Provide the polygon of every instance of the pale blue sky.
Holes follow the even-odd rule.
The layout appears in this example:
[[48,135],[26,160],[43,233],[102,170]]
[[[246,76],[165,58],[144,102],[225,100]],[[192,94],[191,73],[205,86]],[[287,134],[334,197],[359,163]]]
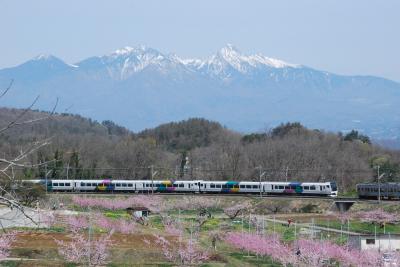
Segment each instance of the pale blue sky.
[[42,53],[52,54],[72,63],[93,55],[102,55],[127,45],[145,44],[164,52],[173,52],[181,56],[196,57],[205,57],[215,52],[227,43],[232,43],[244,53],[255,53],[260,52],[268,56],[342,74],[371,74],[400,81],[400,0],[278,0],[274,1],[260,0],[256,1],[214,0],[147,0],[139,1],[117,0],[56,0],[0,0],[0,68],[14,66]]

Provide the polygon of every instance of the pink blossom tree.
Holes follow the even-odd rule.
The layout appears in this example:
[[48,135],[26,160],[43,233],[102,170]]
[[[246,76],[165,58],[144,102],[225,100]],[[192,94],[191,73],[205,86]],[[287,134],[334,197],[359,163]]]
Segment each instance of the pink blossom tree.
[[[163,218],[164,231],[168,235],[169,239],[165,237],[158,234],[153,234],[154,240],[154,244],[161,248],[164,256],[170,261],[176,264],[181,266],[196,265],[206,261],[209,257],[208,253],[202,249],[200,245],[197,243],[198,233],[196,232],[191,232],[190,239],[185,239],[185,230],[183,225],[181,222],[173,220],[171,217],[167,216]],[[149,239],[143,240],[149,247],[152,243]]]
[[242,204],[238,204],[231,206],[228,207],[223,210],[225,214],[226,215],[232,220],[234,220],[238,215],[242,214],[250,208],[252,206],[248,203],[240,203]]
[[9,231],[11,232],[7,232],[0,235],[0,260],[3,259],[7,258],[9,256],[11,247],[17,236],[17,233],[14,231]]
[[111,236],[113,232],[103,235],[96,239],[91,239],[83,233],[81,232],[74,231],[71,236],[71,242],[66,242],[62,240],[55,240],[58,246],[58,252],[66,261],[75,263],[80,264],[87,264],[90,266],[102,266],[107,263],[107,259],[109,255],[108,249],[111,244]]
[[369,222],[375,224],[383,225],[387,223],[393,223],[399,221],[399,217],[397,214],[389,213],[385,211],[382,209],[375,209],[377,210],[365,211],[357,213],[357,217],[362,221],[365,222]]
[[227,243],[237,248],[254,253],[261,256],[268,256],[286,266],[290,264],[296,263],[296,257],[294,253],[289,246],[280,241],[278,235],[268,235],[262,236],[257,234],[249,233],[230,233],[226,236],[225,240]]
[[291,244],[286,244],[280,241],[279,236],[275,235],[260,235],[252,233],[231,233],[224,238],[226,242],[234,247],[254,253],[263,256],[268,256],[286,266],[309,266],[314,267],[329,266],[370,267],[382,266],[382,254],[375,250],[360,251],[360,250],[338,245],[329,241],[311,240],[301,239]]
[[108,218],[102,214],[97,214],[94,223],[98,227],[108,231],[114,230],[112,231],[119,232],[125,234],[132,234],[136,232],[137,228],[135,222],[129,221],[123,218],[115,219]]
[[164,202],[163,202],[161,197],[155,196],[137,195],[139,196],[135,196],[124,198],[118,198],[110,199],[98,197],[86,197],[74,196],[72,199],[72,203],[82,208],[96,208],[108,210],[116,210],[125,209],[131,207],[135,207],[139,206],[147,208],[153,212],[160,212],[164,206]]
[[349,212],[338,212],[340,213],[336,213],[336,216],[340,221],[342,225],[346,223],[351,220],[354,216]]
[[[112,244],[111,237],[114,232],[114,228],[110,228],[107,234],[100,235],[96,238],[91,235],[91,227],[99,223],[95,218],[92,220],[86,216],[80,215],[82,216],[70,216],[66,218],[66,222],[67,228],[71,233],[69,242],[55,239],[55,241],[58,246],[58,252],[66,261],[79,264],[87,264],[90,266],[102,266],[106,264],[109,254],[108,250]],[[85,234],[85,229],[89,229],[89,233]]]
[[168,240],[164,237],[159,235],[154,235],[155,239],[155,243],[161,247],[164,256],[170,261],[182,266],[197,265],[209,259],[208,253],[203,250],[197,243],[194,239],[190,239],[186,241],[181,241],[177,244]]

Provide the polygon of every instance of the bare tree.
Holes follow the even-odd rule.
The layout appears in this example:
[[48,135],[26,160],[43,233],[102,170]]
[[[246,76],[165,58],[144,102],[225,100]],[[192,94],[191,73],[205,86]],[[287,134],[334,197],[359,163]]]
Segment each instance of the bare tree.
[[[32,222],[36,223],[34,219],[26,212],[26,207],[21,203],[21,199],[18,194],[16,189],[21,185],[16,176],[16,168],[28,168],[36,167],[41,164],[45,164],[48,162],[44,162],[37,164],[33,164],[27,163],[27,157],[44,147],[50,144],[50,139],[46,139],[32,142],[27,146],[19,149],[17,153],[13,155],[6,155],[5,151],[2,158],[0,158],[0,203],[4,205],[8,206],[12,209],[16,209],[22,213],[25,217],[29,218]],[[58,103],[58,98],[51,112],[44,116],[32,119],[26,119],[26,116],[39,99],[38,95],[31,104],[17,115],[16,118],[10,121],[4,126],[0,128],[0,133],[4,133],[14,127],[33,124],[33,123],[50,118],[54,113]],[[9,85],[0,95],[0,99],[11,89],[13,82],[12,80]]]

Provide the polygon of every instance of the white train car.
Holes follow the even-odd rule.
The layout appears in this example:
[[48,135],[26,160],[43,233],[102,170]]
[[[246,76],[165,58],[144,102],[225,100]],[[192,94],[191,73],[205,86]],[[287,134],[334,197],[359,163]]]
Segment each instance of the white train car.
[[266,182],[263,184],[264,188],[264,192],[267,194],[290,195],[321,196],[328,196],[337,197],[337,188],[336,183],[332,182],[306,182],[302,183],[298,182]]
[[[193,181],[169,180],[116,180],[104,179],[102,180],[47,180],[47,186],[49,191],[62,192],[74,191],[81,192],[121,192],[130,193],[151,192],[200,193],[238,193],[257,194],[261,193],[267,195],[295,195],[318,196],[325,196],[336,197],[338,192],[337,187],[335,182],[250,182],[226,181],[209,181],[197,180]],[[45,180],[32,180],[29,182],[46,184]]]
[[63,192],[72,191],[74,190],[74,180],[49,180],[47,185],[51,187],[49,188],[53,191]]

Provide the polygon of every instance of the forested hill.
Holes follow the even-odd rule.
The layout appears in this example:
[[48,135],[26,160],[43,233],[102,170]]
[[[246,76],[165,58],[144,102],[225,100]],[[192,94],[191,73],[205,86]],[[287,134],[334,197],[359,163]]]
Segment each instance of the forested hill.
[[[34,111],[24,112],[24,110],[0,108],[0,128],[4,128],[11,122],[17,120],[17,124],[7,130],[0,133],[0,150],[3,156],[10,159],[17,156],[21,150],[28,149],[33,142],[47,139],[51,143],[34,152],[25,161],[34,164],[41,162],[50,161],[46,167],[25,168],[16,172],[23,178],[32,178],[44,176],[45,169],[50,170],[49,177],[54,178],[66,177],[68,171],[68,178],[91,178],[102,177],[148,179],[151,165],[157,171],[156,178],[253,180],[258,180],[260,166],[266,174],[264,180],[294,180],[299,181],[336,180],[342,188],[354,188],[355,183],[362,181],[373,181],[376,177],[376,166],[380,165],[380,173],[384,174],[384,181],[400,181],[400,152],[387,150],[371,144],[368,137],[361,135],[354,131],[346,135],[329,133],[316,130],[310,130],[297,123],[283,124],[267,132],[244,135],[225,128],[218,123],[199,118],[165,124],[138,133],[134,133],[110,121],[98,122],[75,115],[63,114],[52,114]],[[33,123],[23,123],[33,119]]]
[[221,141],[221,137],[225,136],[230,132],[222,127],[219,123],[200,118],[193,118],[185,121],[163,124],[153,129],[147,129],[139,133],[138,136],[143,138],[151,137],[158,141],[157,143],[168,150],[175,151],[181,151],[190,150],[199,147],[203,147],[211,145],[213,143]]

